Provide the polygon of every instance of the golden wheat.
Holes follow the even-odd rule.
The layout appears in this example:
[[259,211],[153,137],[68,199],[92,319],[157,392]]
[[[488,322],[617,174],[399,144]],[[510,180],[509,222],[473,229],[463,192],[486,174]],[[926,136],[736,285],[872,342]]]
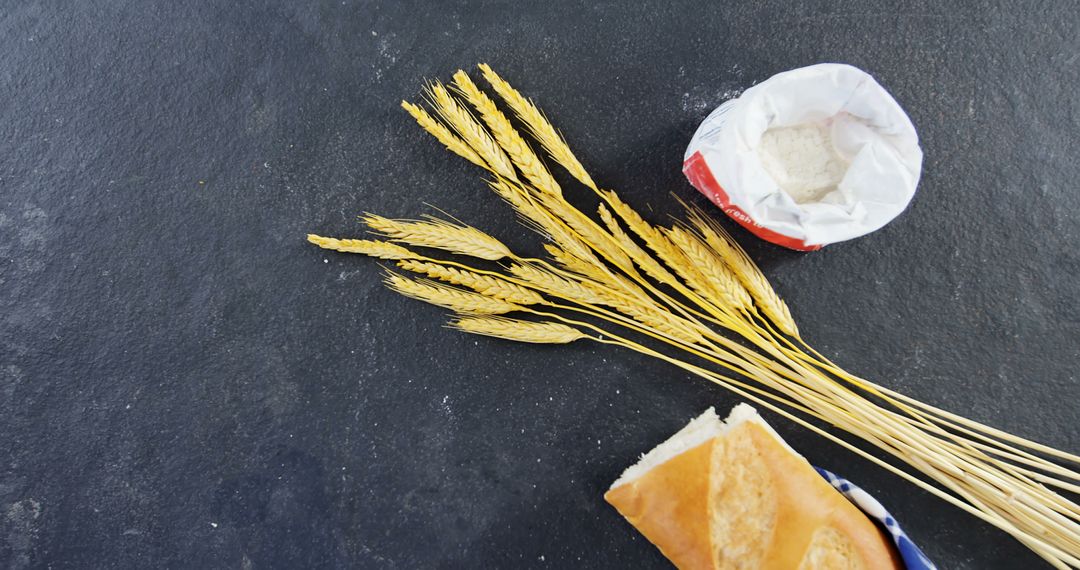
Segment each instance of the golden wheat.
[[537,139],[552,158],[561,165],[574,177],[593,190],[598,190],[597,186],[565,142],[563,138],[538,109],[486,64],[478,65],[485,78],[492,87],[514,112],[528,127],[533,136]]
[[542,211],[526,191],[516,184],[512,184],[504,179],[488,180],[488,185],[501,199],[512,207],[524,225],[548,239],[553,239],[541,221],[547,217],[546,213]]
[[554,244],[548,243],[543,246],[545,250],[554,261],[562,268],[574,274],[602,282],[608,279],[608,273],[601,268],[586,260],[561,248]]
[[545,208],[532,196],[518,184],[505,180],[489,181],[489,186],[502,198],[513,206],[519,215],[527,221],[527,225],[577,257],[600,264],[589,248],[558,218]]
[[630,235],[626,233],[605,205],[601,203],[598,207],[598,214],[603,222],[620,246],[646,274],[659,282],[670,285],[675,284],[676,280],[674,276],[633,240]]
[[693,266],[695,277],[701,276],[690,283],[704,296],[713,300],[719,307],[733,311],[741,310],[751,305],[751,298],[730,269],[703,243],[695,236],[682,228],[676,227],[668,231],[668,235],[674,244],[680,248]]
[[510,157],[512,161],[531,183],[534,187],[543,192],[561,197],[561,188],[545,166],[490,98],[479,90],[464,71],[460,70],[454,76],[454,83],[458,91],[478,112],[497,142]]
[[632,231],[670,267],[674,269],[687,266],[688,261],[678,247],[674,245],[664,233],[647,222],[632,208],[620,199],[614,191],[602,191],[601,193],[605,200],[628,227]]
[[446,148],[472,163],[485,169],[489,168],[486,162],[467,144],[455,135],[446,127],[432,117],[420,107],[403,100],[401,105],[417,122],[422,128],[444,144]]
[[585,305],[595,305],[603,303],[603,299],[577,281],[563,277],[534,265],[522,263],[524,264],[511,264],[509,268],[510,273],[542,292]]
[[438,113],[472,148],[478,155],[484,159],[490,170],[508,179],[517,180],[512,163],[491,136],[476,120],[469,112],[458,104],[441,83],[435,82],[428,87],[427,91],[431,100],[436,107]]
[[787,305],[777,294],[762,272],[746,253],[723,228],[707,217],[699,208],[687,206],[690,222],[704,238],[710,247],[727,265],[751,295],[757,305],[773,323],[779,327],[782,332],[791,336],[798,337],[798,329]]
[[662,333],[674,337],[687,344],[694,344],[703,342],[704,338],[693,326],[667,311],[661,310],[655,305],[642,300],[616,294],[608,288],[592,282],[583,282],[582,286],[589,290],[599,298],[599,304],[603,304],[631,317],[635,320],[653,328]]
[[559,323],[546,321],[536,322],[497,317],[463,317],[451,322],[450,326],[465,332],[522,342],[535,343],[566,344],[580,339],[589,338],[584,333],[572,327]]
[[633,264],[628,256],[611,236],[587,216],[560,197],[543,195],[539,197],[542,205],[557,216],[584,242],[618,268],[629,272],[633,270]]
[[432,218],[422,221],[395,220],[372,214],[366,214],[361,217],[362,222],[374,231],[393,240],[420,247],[429,247],[488,260],[497,260],[511,255],[511,251],[497,239],[473,227],[457,225]]
[[403,295],[462,313],[491,315],[500,314],[521,310],[523,307],[507,301],[481,294],[469,292],[432,282],[408,279],[390,272],[385,279],[386,286]]
[[321,248],[342,252],[362,254],[383,259],[393,260],[413,258],[416,254],[405,248],[388,242],[382,241],[351,239],[342,239],[325,237],[314,234],[307,234],[307,240]]
[[400,268],[416,273],[420,273],[432,278],[452,284],[467,287],[487,296],[521,305],[531,305],[543,302],[543,297],[534,291],[511,282],[494,277],[435,263],[410,260],[404,260],[397,263]]

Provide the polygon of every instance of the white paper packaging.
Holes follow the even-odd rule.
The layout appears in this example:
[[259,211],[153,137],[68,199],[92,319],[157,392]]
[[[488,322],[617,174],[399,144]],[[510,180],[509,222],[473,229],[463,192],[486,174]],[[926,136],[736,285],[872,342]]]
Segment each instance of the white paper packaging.
[[[703,122],[691,140],[684,159],[684,171],[691,183],[735,220],[763,239],[797,250],[815,250],[828,244],[854,238],[877,230],[903,212],[913,196],[921,173],[922,153],[913,124],[898,103],[866,72],[844,64],[819,64],[777,74],[717,108]],[[762,166],[757,147],[765,130],[828,120],[836,152],[850,163],[836,189],[818,202],[799,204],[778,186]]]

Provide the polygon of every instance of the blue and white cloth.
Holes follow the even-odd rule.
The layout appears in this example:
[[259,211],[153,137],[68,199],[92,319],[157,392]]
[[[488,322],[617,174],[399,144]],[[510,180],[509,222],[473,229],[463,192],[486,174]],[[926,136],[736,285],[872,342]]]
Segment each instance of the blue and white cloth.
[[818,472],[835,488],[868,516],[876,521],[885,528],[896,546],[907,570],[936,570],[936,567],[916,545],[912,542],[900,527],[896,520],[889,514],[882,504],[866,492],[846,479],[842,478],[827,470],[815,467]]

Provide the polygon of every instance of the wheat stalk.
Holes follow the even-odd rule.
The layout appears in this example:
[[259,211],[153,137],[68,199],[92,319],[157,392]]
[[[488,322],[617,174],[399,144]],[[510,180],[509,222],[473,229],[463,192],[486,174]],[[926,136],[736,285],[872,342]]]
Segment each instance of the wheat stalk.
[[545,193],[561,197],[561,188],[541,161],[490,98],[479,90],[464,71],[460,70],[454,74],[454,84],[459,92],[479,113],[501,148],[508,154],[511,160],[535,188]]
[[372,214],[367,214],[361,217],[362,222],[374,231],[391,239],[419,247],[427,247],[445,250],[454,253],[490,260],[497,260],[512,255],[510,250],[497,239],[473,227],[457,225],[432,218],[426,221],[395,220]]
[[397,263],[400,268],[416,273],[420,273],[432,278],[452,284],[467,287],[484,295],[519,305],[531,305],[540,303],[544,300],[541,295],[532,290],[499,278],[494,277],[435,263],[410,260],[404,260]]
[[381,241],[350,239],[341,239],[319,236],[315,234],[307,234],[307,241],[316,245],[320,248],[350,253],[358,253],[378,258],[392,260],[408,259],[416,256],[410,250],[392,243]]
[[752,296],[755,302],[762,310],[785,334],[798,338],[798,329],[787,305],[777,294],[762,272],[746,253],[722,227],[713,220],[709,219],[699,208],[686,205],[691,223],[703,237],[713,252],[720,257]]
[[561,165],[574,177],[590,188],[597,190],[597,186],[584,168],[574,155],[557,130],[547,121],[542,112],[513,88],[486,64],[479,64],[482,74],[492,87],[514,112],[528,127],[530,131],[553,159]]
[[521,310],[523,306],[482,294],[469,292],[431,282],[418,281],[405,278],[390,272],[385,279],[386,286],[403,295],[449,309],[459,313],[485,315],[496,315]]
[[403,100],[401,105],[417,122],[422,128],[444,144],[446,148],[472,163],[488,170],[488,164],[467,144],[455,135],[446,127],[432,117],[420,107]]
[[511,161],[496,143],[491,136],[473,117],[468,111],[457,103],[442,84],[438,82],[434,82],[427,88],[427,92],[438,113],[472,148],[484,161],[492,172],[509,179],[516,180],[516,175]]
[[751,305],[751,298],[730,269],[703,243],[687,231],[677,227],[669,230],[668,235],[672,242],[681,249],[695,271],[685,273],[692,274],[691,285],[707,298],[712,298],[717,306],[740,310]]
[[553,322],[536,322],[497,317],[463,317],[451,322],[449,326],[465,332],[522,342],[535,343],[563,344],[590,337],[580,331],[564,324]]

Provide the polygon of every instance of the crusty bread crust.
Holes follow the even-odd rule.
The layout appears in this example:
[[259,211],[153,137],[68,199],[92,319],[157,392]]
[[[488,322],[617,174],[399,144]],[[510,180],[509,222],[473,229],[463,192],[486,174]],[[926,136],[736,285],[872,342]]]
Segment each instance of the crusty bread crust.
[[[745,422],[727,433],[714,448],[713,481],[721,486],[731,486],[735,467],[750,464],[760,473],[737,473],[744,478],[760,479],[760,483],[744,488],[751,495],[742,497],[730,495],[721,501],[710,501],[714,532],[712,540],[717,552],[713,567],[720,569],[778,569],[856,570],[899,569],[903,567],[885,535],[870,519],[821,477],[805,459],[791,452],[756,422]],[[749,522],[738,505],[751,504],[760,502],[755,511],[769,515],[756,525],[760,531],[755,542],[751,537],[743,537],[732,545],[729,538],[739,533],[724,533],[723,529]],[[756,543],[762,558],[753,562],[737,554],[747,542]],[[728,477],[716,477],[717,470],[728,473]],[[723,556],[734,548],[735,556]]]
[[789,448],[758,416],[747,422],[743,413],[741,420],[718,430],[719,435],[683,452],[610,489],[604,498],[679,568],[723,570],[747,569],[778,570],[853,570],[902,569],[902,564],[883,532],[860,511],[822,478],[807,461]]
[[709,475],[714,438],[674,457],[654,467],[638,478],[607,491],[604,499],[612,505],[671,561],[679,568],[707,568],[711,566],[712,554],[708,502],[706,498],[709,492],[710,479]]

